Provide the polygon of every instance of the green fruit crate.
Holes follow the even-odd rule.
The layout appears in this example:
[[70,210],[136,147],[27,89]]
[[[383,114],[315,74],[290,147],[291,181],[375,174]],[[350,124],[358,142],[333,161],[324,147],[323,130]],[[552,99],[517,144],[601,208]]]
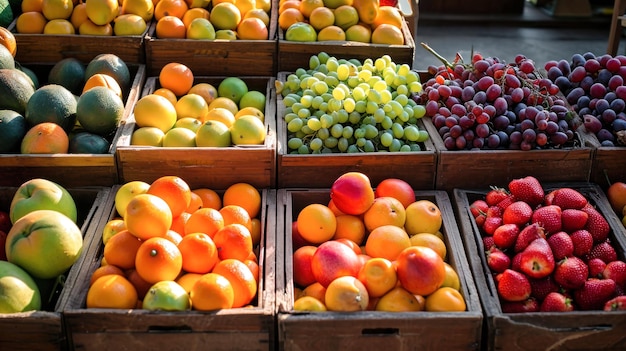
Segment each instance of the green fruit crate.
[[447,193],[440,191],[415,191],[416,198],[430,200],[439,206],[443,218],[442,231],[448,251],[448,262],[458,274],[461,282],[461,292],[466,302],[467,308],[465,312],[385,312],[372,311],[352,312],[297,312],[293,310],[295,288],[293,278],[293,253],[291,224],[301,209],[312,203],[328,204],[330,189],[279,189],[277,193],[277,222],[280,226],[277,238],[277,258],[277,278],[276,303],[278,318],[278,341],[280,350],[315,350],[338,349],[379,350],[406,350],[410,349],[431,350],[480,350],[483,314],[455,219],[451,203]]
[[[130,144],[132,134],[137,126],[132,111],[115,145],[115,150],[120,183],[134,180],[140,180],[151,182],[164,174],[178,175],[184,179],[193,187],[208,183],[217,189],[226,187],[232,183],[234,178],[249,183],[258,188],[271,188],[275,186],[276,176],[275,162],[276,142],[276,121],[275,98],[270,92],[274,84],[274,77],[239,77],[246,82],[250,90],[257,90],[266,94],[266,105],[264,113],[264,121],[267,132],[264,144],[260,145],[220,147],[154,147],[134,146]],[[158,77],[148,77],[142,91],[142,96],[152,93],[159,88]],[[194,83],[209,83],[217,87],[224,77],[196,77]]]
[[[277,188],[295,188],[299,187],[314,188],[329,188],[335,179],[345,172],[355,170],[368,174],[373,184],[377,184],[386,178],[394,177],[401,178],[409,183],[415,189],[429,190],[434,189],[435,183],[437,156],[434,145],[430,137],[421,146],[422,151],[414,152],[386,152],[382,154],[375,152],[316,154],[290,154],[287,145],[287,124],[284,119],[285,111],[282,95],[273,93],[277,96],[277,131],[278,135],[277,156]],[[278,80],[284,82],[287,76],[287,72],[279,72]],[[425,129],[423,122],[418,120],[418,126],[420,130]]]
[[156,24],[155,20],[149,27],[145,42],[146,60],[149,76],[157,75],[162,67],[171,62],[176,62],[184,64],[190,68],[195,75],[206,76],[275,76],[277,71],[278,54],[276,39],[276,32],[278,24],[278,1],[272,1],[267,40],[224,40],[160,39],[156,37]]
[[[67,338],[59,304],[61,295],[68,292],[66,288],[53,290],[54,282],[39,280],[42,303],[42,309],[36,311],[6,314],[0,314],[0,347],[4,350],[62,350],[67,349]],[[68,271],[65,275],[65,281],[76,279],[80,267],[78,263],[88,252],[88,248],[94,240],[94,231],[104,213],[106,201],[110,194],[110,187],[91,187],[71,188],[66,188],[74,200],[78,209],[77,223],[83,234],[84,245],[81,257]],[[0,191],[0,209],[8,212],[13,197],[18,188],[1,186]]]
[[[485,315],[485,322],[483,344],[485,350],[549,350],[623,350],[626,346],[626,337],[623,332],[626,325],[626,311],[599,311],[545,312],[503,313],[494,280],[487,265],[481,235],[470,212],[469,206],[475,200],[483,198],[490,189],[486,188],[475,190],[469,189],[454,189],[455,209],[470,265],[476,284]],[[561,187],[570,187],[582,193],[608,221],[611,228],[609,237],[618,254],[618,259],[624,260],[626,244],[626,231],[612,209],[601,189],[593,183],[577,182],[567,183],[545,183],[544,188],[546,192]]]
[[[18,154],[0,154],[0,166],[3,170],[3,175],[0,179],[0,186],[18,186],[28,179],[42,177],[65,185],[78,187],[87,186],[111,186],[118,183],[118,176],[114,150],[114,146],[132,110],[131,109],[139,97],[145,80],[145,64],[128,64],[132,82],[131,90],[125,96],[125,111],[120,124],[112,141],[109,153],[103,154]],[[38,76],[42,85],[47,81],[48,73],[54,64],[30,64],[25,67],[32,69]]]
[[[118,216],[115,207],[115,194],[119,186],[114,186],[106,203],[103,217],[97,227],[93,228],[94,239],[93,244],[78,263],[80,268],[79,273],[65,283],[67,287],[60,297],[58,306],[62,312],[70,349],[95,350],[164,349],[202,350],[208,348],[212,350],[273,350],[275,341],[274,319],[275,299],[275,249],[276,233],[275,229],[276,191],[270,189],[260,190],[262,203],[259,218],[261,222],[261,236],[260,245],[255,248],[259,262],[260,271],[257,295],[250,306],[206,312],[202,311],[167,312],[138,309],[118,309],[86,308],[86,299],[90,276],[101,264],[103,253],[102,232],[107,221]],[[214,187],[211,183],[204,183],[204,186]],[[221,189],[217,194],[224,195]]]

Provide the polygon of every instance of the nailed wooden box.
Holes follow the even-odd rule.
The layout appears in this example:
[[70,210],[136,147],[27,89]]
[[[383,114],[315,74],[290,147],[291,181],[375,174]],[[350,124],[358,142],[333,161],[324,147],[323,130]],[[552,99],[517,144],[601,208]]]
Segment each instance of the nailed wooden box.
[[328,203],[330,196],[330,189],[279,189],[277,193],[277,258],[277,275],[276,304],[278,316],[278,341],[280,350],[336,350],[340,349],[363,350],[480,350],[483,315],[473,280],[448,195],[441,191],[415,191],[417,199],[425,199],[436,203],[442,213],[443,220],[442,231],[448,251],[448,261],[459,275],[461,282],[461,292],[466,301],[467,311],[463,312],[386,312],[368,311],[347,313],[337,312],[293,312],[294,296],[293,267],[293,256],[291,224],[301,209],[312,203]]
[[[386,178],[401,178],[411,184],[413,188],[426,190],[434,189],[436,165],[436,153],[435,148],[430,138],[423,143],[421,152],[404,152],[368,153],[364,152],[356,154],[350,153],[315,154],[302,155],[289,153],[287,145],[287,126],[284,119],[285,107],[282,101],[282,96],[277,94],[277,132],[278,136],[277,153],[277,188],[305,187],[310,188],[327,188],[331,186],[333,181],[342,174],[349,171],[359,171],[367,174],[374,186]],[[278,78],[281,82],[286,80],[286,72],[280,72]],[[424,129],[423,123],[418,120],[418,128]]]
[[[604,312],[600,311],[546,312],[520,313],[503,313],[493,277],[485,272],[490,271],[486,263],[485,252],[480,233],[469,210],[470,205],[475,199],[483,198],[489,189],[479,190],[454,189],[455,208],[468,259],[471,267],[485,315],[483,343],[487,350],[586,350],[622,350],[626,348],[626,336],[623,332],[626,327],[626,311]],[[576,189],[585,195],[605,217],[611,226],[610,240],[617,249],[619,259],[624,260],[624,250],[626,242],[626,230],[611,208],[601,189],[593,183],[552,183],[544,185],[546,191],[564,186]]]
[[[610,147],[602,146],[596,136],[591,133],[584,134],[586,144],[594,149],[593,159],[590,177],[590,181],[599,185],[606,190],[612,183],[626,180],[626,169],[624,161],[626,158],[626,147],[622,146],[618,146]],[[579,128],[584,130],[584,125]]]
[[[149,349],[214,350],[273,350],[275,341],[274,318],[275,301],[276,191],[271,189],[259,190],[261,194],[261,210],[259,216],[261,223],[261,237],[260,244],[256,249],[260,270],[257,296],[249,306],[208,312],[198,311],[171,312],[136,309],[118,309],[86,308],[85,302],[91,274],[100,266],[103,254],[102,232],[107,221],[117,216],[114,198],[119,185],[112,188],[103,217],[94,232],[94,243],[79,262],[80,270],[74,279],[66,281],[67,293],[62,294],[59,300],[59,308],[62,312],[68,337],[69,349],[92,350],[128,350],[132,349],[145,350]],[[211,183],[204,183],[204,186],[214,187]],[[224,191],[218,191],[221,197]]]
[[522,150],[482,150],[474,151],[464,150],[450,151],[445,148],[443,141],[430,117],[423,117],[424,123],[435,146],[437,154],[437,172],[435,188],[441,190],[451,191],[455,188],[487,188],[491,186],[504,186],[511,180],[531,173],[542,182],[565,182],[569,181],[588,182],[591,170],[593,149],[585,144],[581,136],[577,133],[575,145],[558,149],[521,151]]
[[54,63],[66,58],[72,57],[87,62],[102,53],[114,53],[127,63],[144,64],[146,60],[144,44],[148,29],[147,27],[142,35],[132,36],[108,36],[80,35],[22,34],[16,32],[16,18],[8,28],[14,34],[18,48],[15,59],[22,64],[39,63]]
[[[0,179],[0,186],[19,186],[25,181],[32,178],[41,177],[70,186],[78,187],[87,186],[111,186],[118,183],[118,177],[114,151],[114,146],[132,110],[131,109],[139,97],[146,78],[145,64],[128,64],[132,81],[131,90],[125,95],[125,111],[119,126],[112,141],[109,153],[101,154],[0,154],[0,167],[3,173]],[[42,86],[47,80],[47,75],[54,64],[34,64],[25,66],[39,74]]]
[[401,64],[408,64],[413,67],[415,52],[415,41],[407,24],[404,20],[401,28],[406,42],[402,45],[393,45],[364,43],[349,41],[304,42],[295,42],[286,40],[284,31],[279,29],[278,32],[278,72],[285,71],[293,72],[300,68],[308,68],[310,57],[324,51],[331,56],[338,58],[363,60],[368,58],[375,59],[385,55],[389,55],[394,63]]
[[152,24],[148,30],[145,43],[146,59],[149,76],[157,75],[162,67],[171,62],[176,62],[184,64],[190,68],[194,75],[209,76],[275,76],[277,71],[277,63],[278,59],[276,33],[278,22],[278,2],[273,0],[270,12],[270,21],[267,40],[218,40],[168,39],[160,39],[156,37],[156,22]]
[[[122,183],[133,180],[153,181],[164,174],[178,175],[184,179],[193,187],[209,183],[216,189],[225,188],[236,180],[249,183],[258,188],[271,188],[275,186],[276,169],[276,119],[275,100],[270,91],[274,84],[274,77],[241,77],[247,84],[249,89],[263,92],[266,96],[266,107],[264,112],[267,134],[263,145],[219,147],[196,147],[192,148],[178,147],[138,147],[130,144],[131,137],[136,125],[132,111],[115,146],[119,179]],[[159,88],[158,77],[148,77],[142,92],[142,96],[152,93]],[[195,76],[195,83],[205,82],[217,86],[224,77],[201,77]]]
[[[42,310],[9,314],[0,314],[0,349],[7,350],[59,350],[66,349],[67,339],[58,302],[65,289],[53,289],[51,284],[47,284],[48,292],[41,288],[42,302]],[[84,245],[81,257],[86,254],[87,248],[94,239],[94,233],[92,229],[98,224],[98,220],[102,217],[103,207],[109,195],[110,187],[94,187],[72,188],[66,188],[74,200],[78,209],[77,223],[83,234]],[[11,202],[18,187],[0,187],[0,209],[8,212]],[[80,257],[77,262],[71,267],[65,275],[67,280],[73,279],[78,275]],[[50,296],[51,300],[47,300]]]

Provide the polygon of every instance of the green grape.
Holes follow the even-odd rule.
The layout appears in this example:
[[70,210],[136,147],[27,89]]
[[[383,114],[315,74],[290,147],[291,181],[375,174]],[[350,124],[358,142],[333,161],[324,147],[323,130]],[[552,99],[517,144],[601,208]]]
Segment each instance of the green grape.
[[373,116],[365,116],[362,121],[363,124],[366,125],[370,125],[375,126],[376,124],[376,122]]
[[322,128],[317,131],[316,136],[317,137],[323,140],[327,139],[331,135],[330,132],[331,131],[327,128]]
[[406,113],[408,118],[406,119],[414,117],[414,110],[413,108],[409,106],[405,106],[403,109]]
[[317,131],[321,129],[322,128],[322,124],[319,119],[315,118],[316,117],[312,117],[307,120],[307,126],[313,131]]
[[329,88],[326,82],[324,81],[318,81],[313,84],[312,89],[317,95],[321,95],[327,92],[328,92]]
[[313,97],[319,95],[316,92],[311,89],[307,88],[302,91],[302,96],[311,96]]
[[[342,128],[342,133],[341,137],[343,137],[347,139],[352,137],[354,132],[354,131],[353,127],[349,126],[346,126]],[[332,135],[337,137],[333,132],[331,129],[331,133]]]
[[323,140],[317,137],[316,137],[312,139],[309,145],[310,149],[314,151],[319,150],[322,148],[323,144]]
[[320,110],[315,110],[312,114],[312,116],[319,118],[323,115],[325,114],[325,112]]
[[386,131],[381,134],[380,139],[381,145],[383,145],[385,147],[389,147],[392,143],[394,138],[392,134],[389,132]]
[[394,137],[398,139],[402,139],[404,136],[404,129],[402,125],[402,124],[396,122],[392,124],[391,129],[392,132]]
[[419,144],[415,143],[414,144],[410,144],[410,147],[412,152],[421,151],[421,146]]
[[353,88],[352,93],[353,98],[357,101],[361,101],[365,99],[366,97],[365,91],[359,86],[357,86]]
[[335,148],[338,144],[338,139],[335,137],[331,136],[324,140],[324,146],[327,148],[331,149]]
[[322,72],[316,71],[315,70],[312,76],[319,80],[319,81],[323,81],[326,77],[326,74]]
[[347,84],[350,88],[354,88],[359,84],[359,80],[358,77],[354,76],[350,76],[347,80]]
[[406,74],[407,84],[409,84],[413,82],[420,82],[419,74],[416,72],[411,70]]
[[322,63],[317,67],[316,72],[319,72],[327,75],[328,71],[327,67],[325,63]]
[[333,112],[333,117],[336,117],[335,123],[342,123],[340,124],[346,123],[349,119],[349,113],[344,109],[340,109],[340,110]]
[[399,64],[401,65],[397,66],[397,71],[398,75],[405,77],[408,75],[411,70],[411,67],[407,64]]
[[301,129],[301,130],[305,135],[309,135],[314,134],[315,131],[311,129],[308,125],[308,124],[304,123]]
[[340,124],[336,124],[332,126],[330,130],[330,135],[331,135],[336,138],[343,136],[343,131],[344,127]]
[[336,58],[335,57],[331,57],[327,60],[326,64],[327,68],[328,68],[329,72],[337,72],[337,71],[339,64]]
[[358,67],[362,66],[362,61],[361,63],[358,59],[352,58],[347,61],[354,65],[358,68]]
[[405,127],[404,128],[404,137],[405,135],[406,140],[414,142],[418,140],[419,136],[419,129],[417,126],[413,125],[409,125]]
[[400,115],[403,111],[404,113],[403,105],[399,103],[399,102],[395,100],[392,100],[387,103],[390,105],[391,105],[392,109],[396,116]]
[[295,73],[298,78],[302,79],[302,76],[306,75],[307,73],[306,69],[302,68],[297,68],[299,69],[296,69]]
[[385,129],[390,129],[393,125],[394,123],[392,119],[388,116],[384,116],[384,117],[380,123],[382,128]]
[[380,92],[381,98],[381,103],[386,103],[390,101],[392,101],[392,95],[390,91],[388,90],[384,90]]
[[380,57],[384,60],[385,60],[386,64],[388,64],[388,65],[392,63],[393,63],[393,62],[390,55],[386,54]]
[[408,104],[408,100],[409,100],[408,96],[403,94],[399,94],[392,100],[398,102],[401,106],[402,107],[406,106]]
[[331,56],[328,53],[324,52],[320,52],[317,54],[318,60],[319,58],[320,63],[325,64],[329,58]]
[[356,106],[356,103],[354,99],[350,97],[348,98],[346,98],[343,102],[343,108],[349,113],[355,110]]
[[395,117],[398,119],[403,122],[408,122],[410,118],[410,117],[406,110],[403,110],[401,114]]
[[299,130],[292,135],[294,137],[295,137],[299,138],[304,140],[304,139],[307,135],[304,131],[300,130]]
[[310,154],[310,150],[308,146],[309,145],[303,144],[298,149],[298,153],[301,154]]
[[407,144],[403,144],[405,145],[402,145],[399,151],[402,152],[411,152],[412,150],[411,151],[411,146]]
[[402,85],[406,85],[406,77],[401,76],[397,75],[396,75],[392,83],[393,86],[398,87]]
[[296,150],[302,145],[303,145],[303,143],[302,139],[293,137],[288,140],[288,145],[289,149]]
[[320,96],[316,96],[312,99],[311,103],[311,107],[315,109],[319,110],[320,107],[323,102],[324,104],[324,101],[322,97]]
[[364,126],[365,130],[365,138],[368,139],[374,139],[377,135],[378,137],[378,130],[375,125],[368,124]]
[[320,121],[322,128],[330,128],[331,126],[335,124],[334,117],[328,114],[323,114],[320,119]]
[[366,110],[367,103],[363,100],[361,100],[356,102],[355,107],[353,112],[359,113],[360,114],[365,112]]
[[338,65],[337,70],[338,79],[341,81],[344,81],[348,79],[350,72],[349,66],[347,64],[343,63]]
[[367,152],[375,152],[376,150],[376,149],[373,142],[370,140],[366,140],[365,144],[363,148],[364,151]]
[[294,119],[289,122],[288,121],[287,127],[288,131],[294,133],[302,129],[304,122],[302,119],[298,118],[294,118]]
[[339,138],[338,142],[337,147],[340,152],[346,152],[348,148],[349,144],[349,142],[347,138],[341,137],[343,138]]
[[374,63],[373,59],[371,58],[367,58],[363,61],[363,65],[368,64],[373,65]]
[[283,100],[283,105],[286,107],[291,107],[295,102],[296,104],[297,100],[291,96],[287,95],[289,96],[284,97]]
[[367,102],[365,112],[368,114],[373,114],[379,107],[378,103],[375,102],[370,100],[370,101]]
[[327,93],[321,94],[321,95],[325,102],[327,102],[331,99],[333,98],[332,94],[328,92]]
[[328,108],[328,103],[326,102],[322,102],[319,106],[319,108],[318,108],[320,111],[327,112]]
[[375,82],[372,88],[378,92],[383,92],[381,91],[387,90],[388,85],[387,84],[384,80],[380,80],[376,82]]
[[388,73],[390,74],[386,74],[383,76],[383,80],[387,85],[388,86],[392,87],[396,77],[395,74],[396,73]]
[[419,82],[410,82],[412,83],[408,83],[410,93],[420,93],[422,90],[422,84]]
[[301,108],[297,113],[300,118],[307,118],[311,116],[311,111],[307,108]]
[[285,114],[285,116],[283,117],[286,123],[292,122],[290,121],[296,118],[299,118],[297,114],[292,112]]
[[366,97],[367,95],[367,94],[371,88],[368,82],[362,82],[356,87],[360,87],[363,91],[365,95]]
[[413,116],[418,119],[423,117],[426,113],[425,106],[421,105],[415,105],[413,108],[414,113]]
[[347,59],[343,58],[338,58],[340,59],[337,59],[338,64],[347,64],[348,60],[347,62]]
[[356,145],[354,144],[352,144],[348,146],[347,153],[359,153],[360,151]]
[[368,82],[372,76],[372,70],[367,69],[367,68],[365,65],[362,70],[358,72],[357,76],[361,81]]
[[361,113],[357,111],[353,111],[353,112],[349,114],[348,122],[354,125],[359,124],[361,120]]
[[427,131],[425,130],[421,130],[420,128],[419,132],[419,136],[417,140],[417,142],[424,142],[429,139],[429,135]]
[[376,71],[381,72],[387,67],[387,62],[382,58],[377,58],[374,62],[374,66],[376,70]]
[[343,108],[343,104],[341,100],[338,100],[334,98],[332,98],[332,99],[328,101],[328,110],[331,112],[337,111]]
[[371,102],[378,104],[379,104],[382,102],[382,98],[381,93],[373,89],[370,89],[367,95],[367,97],[369,101],[368,103]]
[[389,151],[394,152],[398,152],[403,144],[402,143],[399,139],[395,139],[395,137],[392,141],[391,145],[389,147]]
[[381,123],[384,118],[386,115],[385,111],[383,108],[379,108],[374,112],[373,116],[376,123]]
[[353,135],[354,137],[358,139],[359,138],[364,138],[366,133],[365,129],[364,127],[360,127],[356,129],[355,128]]
[[332,75],[327,75],[326,79],[324,80],[330,88],[331,87],[335,87],[339,84],[339,80],[335,77]]
[[300,104],[305,108],[310,108],[312,104],[314,97],[310,95],[303,95],[300,100]]
[[360,147],[364,147],[367,140],[368,139],[362,138],[357,138],[356,141],[356,145]]
[[397,85],[396,90],[396,91],[398,94],[398,96],[402,96],[402,95],[406,96],[409,95],[409,90],[407,85],[405,84],[404,84]]
[[333,97],[337,100],[343,100],[346,98],[346,94],[344,89],[340,87],[335,87],[332,92]]

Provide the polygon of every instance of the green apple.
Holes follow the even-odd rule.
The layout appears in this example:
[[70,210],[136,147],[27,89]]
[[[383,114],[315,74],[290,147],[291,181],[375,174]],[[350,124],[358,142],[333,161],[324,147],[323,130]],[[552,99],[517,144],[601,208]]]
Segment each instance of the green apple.
[[54,210],[64,214],[76,223],[77,219],[77,208],[74,200],[71,195],[65,188],[58,184],[49,180],[40,178],[36,178],[25,182],[18,188],[13,198],[9,209],[10,219],[13,224],[22,217],[28,213],[37,210]]
[[313,42],[317,41],[317,33],[313,26],[307,23],[303,22],[296,22],[289,27],[285,33],[285,37],[287,41],[303,42]]
[[131,199],[136,195],[146,193],[151,185],[146,182],[142,181],[129,181],[118,188],[115,195],[115,206],[118,213],[121,217],[124,217],[126,210],[126,208]]
[[18,266],[10,262],[0,260],[0,313],[13,313],[37,310],[41,309],[41,296],[37,285],[33,278],[24,270]]
[[21,267],[33,277],[45,279],[54,278],[63,273],[73,265],[81,254],[83,246],[83,237],[80,229],[75,222],[65,215],[57,211],[51,210],[36,210],[25,215],[15,222],[8,234],[5,248],[7,260]]

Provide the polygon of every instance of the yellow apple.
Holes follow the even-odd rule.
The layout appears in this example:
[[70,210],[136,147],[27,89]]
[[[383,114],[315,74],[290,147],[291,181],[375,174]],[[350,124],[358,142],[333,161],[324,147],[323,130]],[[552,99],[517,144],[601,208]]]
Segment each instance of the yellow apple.
[[70,193],[62,186],[49,180],[41,178],[34,178],[22,184],[15,193],[9,208],[11,222],[15,225],[15,222],[28,213],[37,210],[54,210],[64,214],[76,223],[77,217],[77,207]]
[[121,217],[124,217],[126,211],[126,207],[132,198],[138,194],[142,194],[147,192],[150,185],[149,183],[142,181],[130,181],[120,186],[116,192],[115,197],[115,206],[118,213]]

